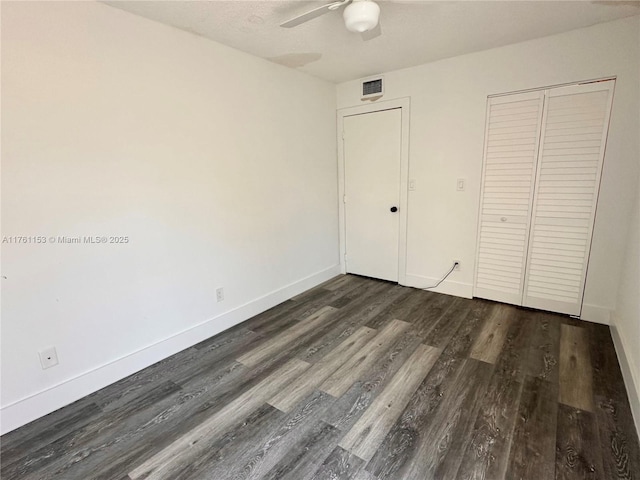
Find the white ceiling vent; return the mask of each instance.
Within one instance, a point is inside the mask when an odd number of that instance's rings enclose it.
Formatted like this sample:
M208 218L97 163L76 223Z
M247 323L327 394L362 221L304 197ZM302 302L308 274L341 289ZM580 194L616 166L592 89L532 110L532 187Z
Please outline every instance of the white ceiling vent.
M361 99L364 100L370 99L373 100L380 98L384 95L384 84L382 75L377 77L364 80L362 83L362 92Z

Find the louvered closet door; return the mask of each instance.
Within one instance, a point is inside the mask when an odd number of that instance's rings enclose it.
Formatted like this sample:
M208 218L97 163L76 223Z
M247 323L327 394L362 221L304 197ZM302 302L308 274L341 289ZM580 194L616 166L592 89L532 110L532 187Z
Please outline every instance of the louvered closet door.
M522 304L523 286L532 198L543 104L544 91L489 98L488 100L482 187L474 296L514 304Z
M558 88L548 90L543 122L531 228L523 305L573 315L580 315L598 193L611 107L614 81Z

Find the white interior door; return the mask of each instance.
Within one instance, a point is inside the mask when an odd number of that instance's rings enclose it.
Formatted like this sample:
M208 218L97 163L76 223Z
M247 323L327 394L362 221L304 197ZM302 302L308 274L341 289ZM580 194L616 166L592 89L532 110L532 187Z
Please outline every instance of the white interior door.
M400 174L402 138L401 131L401 108L387 110L344 117L343 127L345 182L345 208L346 272L398 282L400 216L398 211L400 199Z
M573 315L580 315L605 148L613 93L614 80L583 85L576 85L549 90L543 121L530 236L523 305Z
M487 107L486 133L477 254L476 275L474 296L517 305L521 305L523 292L523 279L526 266L527 245L541 120L544 102L544 91L538 91L490 98Z
M488 106L474 296L572 315L580 315L612 101L614 81L610 80L490 98Z

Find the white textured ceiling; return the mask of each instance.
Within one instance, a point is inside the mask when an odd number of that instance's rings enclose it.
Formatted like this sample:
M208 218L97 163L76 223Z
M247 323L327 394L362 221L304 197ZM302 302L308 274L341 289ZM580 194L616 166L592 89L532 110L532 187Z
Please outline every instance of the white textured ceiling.
M111 6L200 35L245 52L289 66L335 83L460 55L541 37L616 19L640 14L640 1L424 1L420 0L380 1L382 35L367 41L345 29L342 19L342 10L331 12L292 29L280 28L279 24L310 9L331 2L266 0L260 1L201 1L105 1Z

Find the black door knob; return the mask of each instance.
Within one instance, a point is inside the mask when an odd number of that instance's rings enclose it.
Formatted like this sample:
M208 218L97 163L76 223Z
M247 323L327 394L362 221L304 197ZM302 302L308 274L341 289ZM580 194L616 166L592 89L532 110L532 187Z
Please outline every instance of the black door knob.
M393 214L394 213L398 211L398 208L395 206L394 206L390 208L390 210Z

